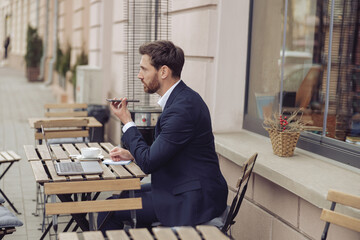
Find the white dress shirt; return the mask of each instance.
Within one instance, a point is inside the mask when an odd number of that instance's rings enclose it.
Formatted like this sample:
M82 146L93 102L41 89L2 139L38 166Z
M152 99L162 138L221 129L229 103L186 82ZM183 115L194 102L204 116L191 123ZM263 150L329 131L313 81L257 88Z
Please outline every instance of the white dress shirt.
M181 80L178 80L172 87L168 89L166 93L159 99L157 103L161 106L162 110L164 110L166 103L168 99L175 87L179 84ZM136 124L132 121L124 125L122 129L123 133L124 133L131 127L136 126Z

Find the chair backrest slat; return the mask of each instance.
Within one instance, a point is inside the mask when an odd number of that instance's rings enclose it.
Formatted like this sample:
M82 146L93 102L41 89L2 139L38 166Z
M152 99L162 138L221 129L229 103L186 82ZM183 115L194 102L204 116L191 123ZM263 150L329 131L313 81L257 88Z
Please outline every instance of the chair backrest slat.
M190 227L178 227L176 230L181 240L189 239L196 240L201 240L201 238L197 233L194 228Z
M54 117L86 117L88 116L88 112L86 111L80 111L82 112L78 111L80 112L47 112L43 115L45 115L45 117L51 117L49 118Z
M348 216L343 214L332 211L331 210L323 209L323 210L320 217L323 221L330 222L337 225L350 229L355 231L360 232L360 220L353 217Z
M146 228L140 228L138 229L130 229L129 232L131 236L134 240L153 240L153 238L149 232Z
M141 188L140 182L138 178L133 178L129 179L122 179L122 181L115 180L89 181L64 182L44 183L44 193L48 195L53 194L69 194L76 193L97 192L112 191L133 190L137 190Z
M88 116L87 107L88 109L88 104L82 103L75 103L71 104L67 103L62 103L58 104L44 104L45 114L43 114L47 117L86 117Z
M196 226L196 229L201 232L201 233L205 240L229 240L230 238L225 235L217 228L213 226L199 225L200 226Z
M103 236L102 232L98 231L90 231L88 232L83 232L83 234L84 240L104 240L104 236Z
M109 240L130 240L130 239L124 230L108 230L110 231L106 231L106 234Z
M327 200L332 201L332 206L330 210L326 209L323 209L321 214L320 219L326 222L321 238L323 240L327 239L327 235L330 224L331 223L341 226L345 228L360 232L360 219L337 212L335 212L336 204L339 204L357 209L360 209L360 197L350 194L341 192L336 190L331 189L328 191Z
M257 153L253 155L243 164L243 170L245 171L242 176L238 179L238 181L236 185L237 188L239 188L241 183L242 182L246 181L249 177L252 171L252 168L255 163L257 157Z
M89 137L89 131L87 130L72 130L68 129L66 130L54 130L48 131L45 133L47 138L49 139L64 138L70 138L85 137ZM40 133L35 133L35 138L36 140L43 139L43 135Z
M178 239L174 233L170 228L157 227L152 229L153 232L156 237L157 240L178 240Z
M56 104L57 103L53 104L45 104L44 107L46 109L84 109L88 107L88 104L84 103L62 103Z
M60 233L59 236L59 238L57 239L62 240L78 240L79 238L78 239L78 234L75 232L63 232L65 233Z
M35 122L34 124L34 128L41 128L42 125L45 128L65 127L80 127L87 126L87 125L89 121L88 119L84 119L80 118L78 119L56 119L40 120Z
M142 209L142 203L141 198L125 198L123 199L110 199L106 200L84 201L67 202L47 203L45 205L45 211L46 215L72 214L86 213L105 212L113 211L130 210Z
M360 196L356 196L341 192L331 189L330 189L327 196L327 200L349 206L355 208L360 209Z

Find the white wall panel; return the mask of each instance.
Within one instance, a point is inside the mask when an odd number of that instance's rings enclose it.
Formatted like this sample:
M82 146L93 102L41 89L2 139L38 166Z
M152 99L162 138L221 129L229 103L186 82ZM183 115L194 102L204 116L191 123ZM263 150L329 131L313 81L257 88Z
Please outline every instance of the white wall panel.
M215 36L216 33L210 31L214 31L213 26L210 26L210 19L214 17L216 18L216 10L211 9L201 10L196 11L186 12L180 14L176 14L172 15L172 40L184 50L186 55L199 56L214 56L215 52L215 49L209 49L209 42L216 41ZM212 36L212 38L208 37Z
M89 50L99 50L100 46L100 41L99 43L100 37L100 33L101 35L100 28L98 27L94 28L91 28L90 31L89 48Z
M101 14L100 12L101 10L101 4L100 2L96 2L90 5L90 26L99 25L101 22L100 18Z
M83 13L82 11L78 11L74 13L73 20L73 28L76 29L83 27Z
M125 19L124 13L124 9L126 0L113 0L114 7L113 8L113 18L114 22L121 21Z
M125 54L113 54L111 64L111 70L112 68L111 76L111 81L112 79L111 87L113 96L117 96L119 97L123 96L126 92L126 82L124 78L124 66Z
M73 36L72 36L73 38L72 43L74 48L81 48L82 44L82 31L80 30L76 30L73 32Z
M112 51L126 51L126 47L125 43L126 39L125 30L125 24L123 23L113 24L112 46Z

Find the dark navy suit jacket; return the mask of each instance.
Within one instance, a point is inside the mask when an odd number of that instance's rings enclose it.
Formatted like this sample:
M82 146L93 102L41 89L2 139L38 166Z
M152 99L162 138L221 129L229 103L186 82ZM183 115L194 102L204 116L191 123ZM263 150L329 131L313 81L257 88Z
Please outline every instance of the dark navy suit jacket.
M122 141L134 157L136 162L145 173L151 174L152 197L156 215L161 223L166 226L196 225L206 222L222 214L226 207L227 203L228 188L225 179L220 171L218 159L215 150L209 110L199 94L188 87L181 81L174 89L170 96L162 113L158 120L155 130L155 142L149 147L136 127L129 128L123 136Z

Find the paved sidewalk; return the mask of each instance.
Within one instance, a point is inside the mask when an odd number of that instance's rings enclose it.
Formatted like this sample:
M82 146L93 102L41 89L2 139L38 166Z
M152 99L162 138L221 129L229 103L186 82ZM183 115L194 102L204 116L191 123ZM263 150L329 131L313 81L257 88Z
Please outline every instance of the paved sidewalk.
M34 144L34 132L29 126L27 119L30 117L36 117L43 116L44 112L43 107L44 103L54 103L56 100L52 93L51 88L42 83L29 83L25 77L23 72L4 67L0 67L0 150L12 150L18 153L22 158L19 162L15 163L0 183L1 188L15 205L18 211L22 213L19 217L24 223L23 227L18 227L16 232L5 237L5 239L14 239L18 240L29 239L39 239L41 235L41 223L42 219L41 216L36 217L31 213L35 213L35 203L36 189L35 180L30 165L27 161L25 155L23 145L30 144ZM12 210L6 202L5 206ZM4 169L3 163L0 168Z

